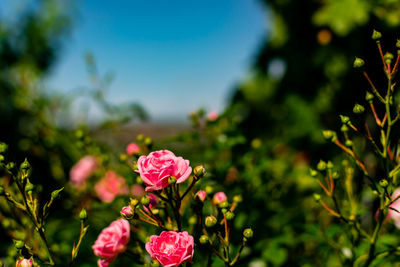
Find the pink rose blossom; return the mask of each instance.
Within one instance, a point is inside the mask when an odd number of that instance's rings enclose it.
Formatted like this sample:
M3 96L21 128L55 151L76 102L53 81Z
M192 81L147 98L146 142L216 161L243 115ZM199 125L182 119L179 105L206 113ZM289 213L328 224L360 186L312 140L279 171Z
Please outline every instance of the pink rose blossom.
M214 111L210 111L207 115L208 120L211 121L215 121L217 120L219 116L218 112Z
M95 186L95 190L96 192L98 197L104 202L110 203L114 200L116 196L129 193L128 187L124 178L119 176L113 171L107 171L107 172L104 178L98 182Z
M184 262L192 261L194 250L194 241L193 237L189 235L186 231L182 232L167 231L163 231L160 236L152 235L150 238L150 242L146 243L145 247L147 251L153 259L158 261L162 266L167 267L179 266Z
M400 228L400 213L397 212L391 209L389 209L388 212L388 218L392 219L393 220L396 227L399 228ZM400 212L400 201L399 199L390 205L390 206ZM393 193L391 197L394 199L398 196L400 195L400 187L393 192Z
M127 155L129 155L138 154L140 151L140 147L135 143L129 143L127 147L126 146L126 151Z
M227 201L227 197L225 193L223 192L219 192L215 194L213 198L213 203L217 205L225 201Z
M130 226L128 221L124 219L120 219L111 223L107 228L103 229L92 247L95 255L101 257L98 261L98 267L107 267L117 256L117 255L125 250L130 237Z
M177 180L176 183L182 183L191 175L192 169L189 165L189 161L184 159L181 157L176 157L171 151L165 150L151 152L148 156L140 156L137 162L138 168L137 172L139 173L141 178L146 185L146 191L151 191L160 190L169 186L168 179L170 176L174 176Z
M204 202L207 196L207 193L205 191L201 190L200 190L196 193L195 197L196 197L202 202Z
M22 259L18 261L17 260L16 267L32 267L33 265L33 263L31 259Z
M83 187L85 184L86 179L91 176L98 166L96 158L93 156L86 156L82 158L71 168L70 173L70 180L72 184L76 187Z

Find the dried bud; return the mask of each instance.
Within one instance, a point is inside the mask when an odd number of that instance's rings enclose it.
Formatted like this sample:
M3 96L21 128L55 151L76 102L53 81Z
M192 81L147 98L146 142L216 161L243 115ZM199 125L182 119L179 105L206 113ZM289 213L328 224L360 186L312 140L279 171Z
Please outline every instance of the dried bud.
M372 37L373 40L379 41L379 40L382 36L383 35L379 32L375 30L373 30Z
M324 171L326 168L326 162L322 160L321 159L317 165L317 169L320 171Z
M80 220L84 222L85 221L87 220L88 216L85 208L82 208L82 209L79 214L79 216Z
M171 184L175 184L177 180L176 177L172 176L171 175L168 179L168 182L171 186Z
M253 236L253 230L250 228L248 228L243 231L243 236L248 239L252 238Z
M199 240L202 245L203 243L203 245L208 243L209 241L209 239L207 235L202 235Z
M353 108L353 112L356 114L360 114L364 112L365 110L365 108L361 105L357 103L356 103L354 107Z
M363 59L356 57L354 61L353 66L355 68L362 68L360 67L364 66L365 63Z
M369 102L373 102L372 101L374 97L374 95L367 91L365 96L365 100Z
M379 181L379 185L383 188L386 188L389 184L387 180L385 179L383 179Z
M227 219L228 221L233 219L235 216L233 212L229 211L228 210L225 214L226 221Z
M217 223L217 219L214 216L210 215L212 216L207 216L205 220L205 225L208 227L212 227Z
M200 178L204 177L206 172L204 166L202 165L198 165L200 166L196 166L194 169L194 175L199 178Z

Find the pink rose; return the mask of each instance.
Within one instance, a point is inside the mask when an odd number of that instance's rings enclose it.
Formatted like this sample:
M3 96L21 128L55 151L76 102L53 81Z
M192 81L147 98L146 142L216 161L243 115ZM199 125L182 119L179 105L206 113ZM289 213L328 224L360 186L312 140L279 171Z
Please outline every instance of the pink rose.
M120 212L121 215L129 217L134 215L134 213L131 207L130 206L126 206L122 208Z
M33 263L31 259L22 259L16 262L16 267L32 267L33 265Z
M227 201L227 197L225 193L223 192L219 192L215 194L213 198L213 203L217 205L218 205L223 202L226 201Z
M124 219L120 219L111 223L107 228L103 229L92 247L95 255L101 257L98 261L98 266L103 267L107 267L117 256L117 255L125 250L130 237L130 226L128 221Z
M137 172L139 173L141 178L146 185L146 191L151 191L160 190L169 186L168 179L170 176L174 176L177 180L176 183L182 183L191 175L192 169L189 165L189 161L184 159L181 157L176 157L171 151L165 150L151 152L148 156L140 156L137 162L138 168Z
M70 173L70 180L72 184L76 187L83 187L85 184L86 179L91 176L98 166L96 158L93 156L86 156L81 159L71 168Z
M129 193L129 191L128 187L124 178L119 176L113 171L107 171L107 172L104 178L98 182L95 186L95 190L97 194L98 197L104 202L110 203L114 200L116 196Z
M138 154L140 151L140 147L135 143L129 143L127 147L126 146L126 151L127 155L129 155Z
M211 121L216 121L218 119L219 115L216 111L210 111L207 115L208 120Z
M205 191L201 190L200 190L196 193L195 197L196 197L202 202L204 202L207 196L207 193Z
M166 267L180 266L183 262L192 261L194 250L194 241L193 237L189 235L186 231L182 232L167 231L163 231L160 236L152 235L150 238L150 242L146 243L145 247L147 251L153 259L158 261L162 265Z
M390 209L388 211L388 218L392 219L393 220L396 227L399 228L400 228L400 213ZM398 199L393 203L389 206L399 211L400 212L400 200ZM400 187L393 192L392 197L393 200L394 199L398 196L400 195Z

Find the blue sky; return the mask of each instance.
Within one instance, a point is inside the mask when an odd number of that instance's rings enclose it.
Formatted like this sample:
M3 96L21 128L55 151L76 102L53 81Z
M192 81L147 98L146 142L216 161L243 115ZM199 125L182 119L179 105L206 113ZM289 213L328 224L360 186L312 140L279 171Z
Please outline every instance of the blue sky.
M65 92L84 86L90 85L83 57L86 52L91 52L96 58L98 69L101 74L111 71L115 75L107 98L115 103L134 101L141 103L154 119L173 118L184 119L190 111L203 107L209 110L222 110L235 83L245 78L248 73L252 59L265 36L266 22L265 10L259 0L204 0L200 1L176 0L132 0L128 1L116 0L80 0L77 6L78 16L70 37L66 42L59 62L48 81L49 87Z

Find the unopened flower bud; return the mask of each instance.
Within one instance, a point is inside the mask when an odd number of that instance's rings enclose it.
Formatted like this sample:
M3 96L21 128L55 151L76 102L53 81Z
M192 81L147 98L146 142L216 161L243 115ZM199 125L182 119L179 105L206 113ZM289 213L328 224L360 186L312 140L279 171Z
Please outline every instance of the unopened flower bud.
M389 184L387 180L385 179L383 179L379 181L379 185L383 188L386 188Z
M27 171L25 170L29 170L31 166L30 165L26 158L25 159L23 163L22 163L20 167L21 169Z
M136 207L139 203L140 202L136 199L131 198L130 201L130 206L132 207Z
M132 142L133 143L129 143L126 148L126 154L130 156L135 154L139 154L140 150L140 148L137 144Z
M374 95L367 91L365 96L365 100L369 102L372 102L373 98L374 100Z
M6 169L10 171L13 169L14 169L15 165L15 163L14 162L10 162L6 165Z
M396 47L400 49L400 41L399 38L396 42Z
M33 265L33 261L30 259L20 259L22 260L18 260L16 263L16 267L32 267Z
M331 140L335 137L336 133L334 131L330 130L324 130L323 132L322 130L323 137L327 140Z
M248 228L243 231L243 236L248 239L252 238L253 236L253 230L250 228Z
M353 66L355 68L362 68L360 67L364 66L365 63L363 59L356 57L354 61Z
M393 59L393 54L392 54L388 52L386 52L384 56L385 63L387 64L391 64L391 63Z
M143 134L139 134L136 139L138 142L143 142L145 138Z
M205 176L205 169L203 165L198 165L200 166L196 166L194 169L194 174L196 177L201 178Z
M229 207L229 205L228 201L224 201L218 204L218 205L221 209L225 209Z
M322 160L320 160L317 165L317 169L320 171L324 171L326 168L326 162Z
M351 140L347 139L345 142L345 145L349 147L353 146L353 142Z
M243 199L242 195L235 195L233 198L233 202L237 203L241 203L243 200Z
M130 206L126 206L121 209L120 213L122 217L128 220L132 219L134 215L134 212Z
M190 225L195 225L197 222L197 217L196 216L192 216L188 219L190 220L188 221Z
M354 107L353 108L353 112L356 114L360 114L364 112L365 110L365 108L361 105L357 103L356 103Z
M202 235L199 239L200 243L203 244L203 245L208 243L209 241L209 239L207 235Z
M225 201L227 201L227 197L225 193L223 192L219 192L215 194L213 198L213 202L215 205L219 205L221 203Z
M177 180L176 177L172 176L171 175L168 179L168 183L171 184L175 184Z
M341 131L344 132L348 132L349 130L348 126L344 124L341 126Z
M20 240L15 240L14 242L15 248L19 249L23 249L25 245L24 241Z
M321 196L318 194L314 193L313 196L315 201L319 203L321 200Z
M146 137L144 140L144 144L147 146L151 146L153 142L151 138L150 137Z
M0 153L3 153L7 150L8 146L4 143L0 142Z
M53 200L58 198L60 194L60 193L64 188L63 186L61 189L55 190L51 193L51 197Z
M372 39L378 41L382 36L382 34L374 29L372 35Z
M158 261L156 260L152 260L151 265L151 267L159 267L160 265Z
M212 227L217 223L217 219L214 216L210 215L212 216L207 216L205 220L205 225L208 227Z
M207 193L205 192L206 191L200 190L196 193L195 198L201 201L202 202L204 202L207 196Z
M85 207L84 209L83 207L79 214L79 217L81 221L86 221L88 217Z
M32 192L34 188L34 186L28 179L26 186L25 187L25 191L28 192Z
M310 168L309 172L310 170L310 174L312 177L316 177L318 174L319 173L315 170Z
M149 205L150 201L149 197L145 196L144 195L141 199L141 201L142 205L146 206Z
M4 161L4 156L0 154L0 162Z
M225 214L226 221L227 219L228 221L233 219L235 216L235 214L233 212L229 211L228 210Z
M346 124L350 122L350 118L348 116L340 115L341 121L343 124Z
M208 185L208 186L205 187L205 192L208 194L212 194L214 190L213 187Z
M332 169L334 166L332 162L330 161L328 161L326 166L328 170L329 169Z

